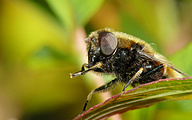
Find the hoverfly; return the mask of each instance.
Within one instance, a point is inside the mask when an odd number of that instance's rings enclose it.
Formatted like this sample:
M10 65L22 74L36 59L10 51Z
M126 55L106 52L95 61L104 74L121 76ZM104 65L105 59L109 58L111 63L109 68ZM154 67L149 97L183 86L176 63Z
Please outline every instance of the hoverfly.
M148 83L154 81L161 79L168 78L176 78L184 76L189 76L177 68L162 55L156 52L149 44L142 40L136 37L129 35L125 33L119 32L109 28L105 28L92 32L89 36L85 41L87 43L88 59L88 63L82 65L82 70L73 74L70 74L71 78L76 76L83 75L90 71L94 71L100 73L113 74L116 78L104 85L92 90L87 97L87 100L84 106L83 111L84 112L89 101L94 93L103 92L110 90L116 83L120 82L125 84L123 90L123 91L130 85L134 87L140 84Z

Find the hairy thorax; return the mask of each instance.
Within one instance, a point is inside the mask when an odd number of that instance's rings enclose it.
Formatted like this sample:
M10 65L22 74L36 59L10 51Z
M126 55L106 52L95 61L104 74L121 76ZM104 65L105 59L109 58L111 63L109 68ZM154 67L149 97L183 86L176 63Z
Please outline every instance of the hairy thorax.
M142 66L144 69L143 73L139 76L141 76L140 79L137 80L132 83L132 86L137 86L135 85L140 84L157 80L157 79L166 78L163 75L164 69L162 64L159 68L159 69L154 72L152 73L154 74L150 74L147 72L151 71L159 66L161 63L149 59L141 55L140 56L139 50L140 52L143 48L143 46L136 43L137 44L132 44L131 49L129 48L119 48L113 56L103 59L103 61L101 57L101 60L103 63L102 69L106 72L104 73L113 74L120 80L118 81L122 82L127 83ZM142 80L141 78L142 76Z

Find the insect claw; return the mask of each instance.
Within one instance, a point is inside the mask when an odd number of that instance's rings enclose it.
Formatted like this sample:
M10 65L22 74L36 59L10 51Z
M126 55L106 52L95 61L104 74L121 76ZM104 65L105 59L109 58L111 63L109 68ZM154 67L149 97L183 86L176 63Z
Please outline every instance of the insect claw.
M75 76L75 75L71 73L70 74L70 78L76 77Z

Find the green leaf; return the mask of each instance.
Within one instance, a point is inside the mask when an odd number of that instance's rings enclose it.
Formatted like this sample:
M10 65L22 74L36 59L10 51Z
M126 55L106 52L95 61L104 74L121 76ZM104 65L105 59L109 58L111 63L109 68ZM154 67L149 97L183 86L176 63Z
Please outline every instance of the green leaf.
M112 97L104 102L97 105L91 108L87 111L80 115L75 118L75 120L82 119L87 119L85 120L94 119L101 119L106 118L115 114L121 113L125 112L129 110L137 109L150 106L156 103L165 102L163 101L180 100L185 100L192 99L192 77L189 77L185 78L181 78L163 79L149 83L141 85L137 87L127 91L122 94L118 94Z
M65 28L65 29L69 30L71 29L76 25L82 26L86 24L89 20L99 9L104 1L105 0L56 0L58 1L53 0L49 0L47 1L49 5L55 13L60 19L62 22Z
M77 64L75 56L71 55L71 53L69 52L62 51L62 52L58 50L56 50L56 49L49 46L44 46L36 52L28 56L25 60L25 64L29 66L27 67L36 68L45 68L50 67L54 65L56 65L62 62L63 62L62 64L66 63L70 65L71 64Z
M100 8L104 1L105 0L72 0L73 7L75 11L76 18L75 18L79 26L80 25L85 25L89 20Z
M55 13L59 18L62 23L64 28L67 30L71 30L74 26L73 12L72 9L73 11L72 5L71 5L69 0L56 0L58 1L52 0L47 0L47 4L48 3L50 7Z

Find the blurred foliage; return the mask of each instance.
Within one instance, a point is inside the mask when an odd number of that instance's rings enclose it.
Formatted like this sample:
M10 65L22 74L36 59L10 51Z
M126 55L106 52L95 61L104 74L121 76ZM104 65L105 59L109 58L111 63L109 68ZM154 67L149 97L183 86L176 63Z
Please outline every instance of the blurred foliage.
M92 88L96 88L95 80L91 80L85 77L80 77L73 79L69 79L69 73L79 70L86 57L86 53L80 52L81 48L77 47L84 47L84 41L77 41L78 35L83 34L79 30L89 34L92 31L101 28L110 27L116 30L131 34L145 40L150 43L155 43L158 51L169 57L170 56L180 50L179 54L173 55L170 60L184 71L191 75L191 45L187 45L192 41L192 0L134 0L84 0L31 0L27 1L9 0L1 0L0 3L0 119L5 120L13 118L15 119L32 120L71 119L78 115L82 109L85 100L88 93ZM192 102L181 101L179 102L171 102L159 104L148 108L144 108L128 112L122 115L122 118L127 118L137 120L145 118L150 119L189 119L191 115L192 110L189 106ZM103 101L98 97L92 99L90 106Z

